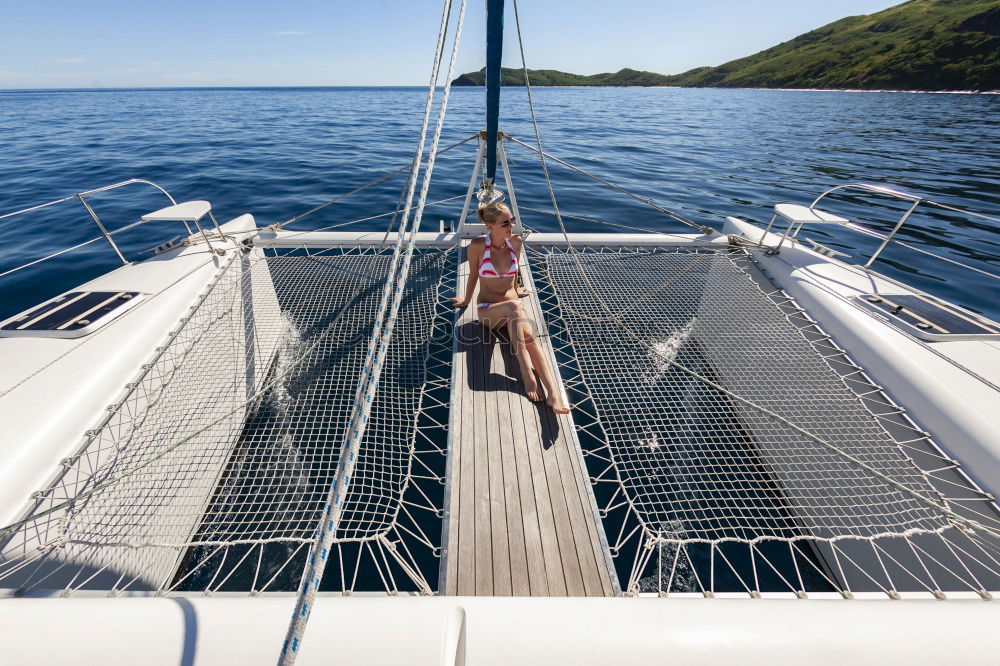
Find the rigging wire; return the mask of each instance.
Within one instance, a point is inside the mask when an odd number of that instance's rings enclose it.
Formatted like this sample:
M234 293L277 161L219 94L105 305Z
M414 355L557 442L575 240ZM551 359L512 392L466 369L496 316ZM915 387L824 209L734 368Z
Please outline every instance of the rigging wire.
M231 416L251 405L270 390L278 387L305 361L310 357L311 353L324 338L327 331L332 330L356 301L360 294L359 288L334 314L330 321L315 337L314 341L270 380L246 399L240 402L233 408L197 430L171 444L155 455L124 471L106 479L64 501L55 504L44 510L36 512L0 528L0 537L4 537L30 522L65 509L135 474ZM221 282L221 274L211 284L199 302L204 301ZM239 256L237 252L226 268ZM180 279L201 267L200 264Z
M679 363L651 345L617 316L604 301L594 286L578 257L560 213L545 159L547 157L563 164L567 164L544 152L532 98L520 24L517 0L512 0L523 72L529 107L537 148L533 148L539 155L543 172L555 215L566 244L568 252L575 264L587 289L599 305L618 326L631 338L664 361L714 389L776 420L800 434L828 449L886 483L937 510L957 523L973 530L978 530L1000 539L1000 530L968 518L951 510L946 504L942 504L913 490L831 443L795 424L788 419L767 408L737 394L693 370ZM618 189L606 181L601 181Z
M369 188L405 171L413 172L414 167L414 163L412 162L406 166L399 168L378 178L360 186L346 193L340 194L325 202L313 208L282 222L277 223L272 227L279 229L287 225L325 208L351 195ZM478 137L478 132L439 151L438 154L443 154ZM420 160L425 162L428 158L424 157ZM401 196L399 204L401 204L403 197Z
M575 256L576 251L572 246L563 219L565 217L573 217L568 215L564 215L560 212L556 203L555 195L545 162L545 158L548 157L564 164L566 164L542 151L540 134L535 117L535 113L533 105L531 101L531 92L527 74L526 66L524 66L524 59L523 42L521 46L522 64L525 68L525 81L528 92L529 104L531 110L531 114L535 129L536 138L538 145L537 151L540 157L545 175L549 193L553 203L554 213L559 221L561 231L564 238L576 263L581 275L587 284L588 288L594 295L595 299L605 311L612 315L611 319L622 328L642 345L650 349L659 356L663 357L663 354L652 348L633 331L613 313L610 310L593 288L583 267ZM933 503L933 500L928 500L904 487L894 483L890 477L882 476L878 471L867 468L863 462L851 458L849 454L839 451L834 447L802 429L797 427L776 414L747 400L743 399L729 391L679 364L670 360L669 358L662 357L669 363L684 371L710 386L749 406L770 416L794 429L823 445L831 448L847 459L864 468L888 482L898 487L902 490L927 503L958 521L985 531L987 533L997 537L997 533L986 527L957 515L949 512L946 507L942 507ZM435 150L436 144L440 134L440 123L443 118L444 110L446 104L448 88L445 89L445 102L442 106L441 116L435 134L434 146L432 146L430 155L426 158L421 158L420 161L429 160L428 169L425 175L424 185L422 189L421 200L418 206L412 230L407 232L407 237L409 241L408 249L411 249L414 241L416 232L419 227L420 221L424 207L431 204L426 202L426 194L430 179L430 173L433 167L433 159L436 154L440 154L476 137L475 135L459 143L440 151ZM172 450L185 443L198 434L196 433L178 442L156 457L119 476L109 480L108 482L94 487L72 499L48 510L34 515L28 518L36 518L66 507L74 502L85 498L101 489L108 486L127 475L135 472ZM227 416L249 404L260 395L280 381L304 359L308 356L308 350L303 354L289 367L285 371L281 376L276 378L244 403L214 422L207 427L219 422ZM397 291L402 288L400 285L405 284L405 273L396 282ZM401 239L404 232L404 227L407 221L405 216L400 228ZM514 0L515 16L517 19L517 2ZM520 26L518 20L518 39L521 40ZM455 52L453 52L452 59L452 67L454 66ZM465 4L464 0L461 7L464 13ZM458 34L456 40L455 51L457 51ZM405 168L395 172L390 176L405 170ZM310 213L308 212L297 217L300 218ZM339 313L335 318L335 322L340 317ZM396 253L399 253L399 245L397 245ZM395 213L387 213L381 216L386 216ZM342 198L348 195L344 194L337 198ZM413 195L411 191L411 200L407 203L411 203ZM526 146L534 150L533 146ZM461 25L461 17L460 17L459 27ZM440 60L440 54L436 57ZM415 178L413 184L415 190ZM384 313L380 308L380 314ZM391 327L388 334L391 335ZM426 132L426 125L423 130ZM449 82L451 77L449 72ZM376 182L381 182L384 178ZM385 293L388 293L388 287ZM412 164L409 168L413 168ZM205 431L203 429L198 432Z
M677 233L666 232L642 227L632 226L591 217L569 214L561 212L562 216L566 219L577 220L632 231L636 231L652 235L661 236L674 236L686 242L690 241L690 237ZM543 214L554 215L554 211L545 209L533 208L519 204L519 209Z
M400 204L396 209L375 215L353 219L348 221L314 229L302 231L292 231L280 237L282 242L301 236L340 228L351 225L392 216L395 216L404 211ZM426 206L432 206L450 202L465 196L464 194L460 194L433 201L427 203ZM384 245L385 239L384 235L380 247ZM392 230L385 231L386 236Z
M64 510L137 473L247 406L252 404L268 391L276 387L296 370L309 356L318 342L314 342L258 390L233 408L194 432L176 441L156 455L61 502L0 527L0 537L4 537L32 521ZM348 196L372 186L404 171L413 170L413 163L401 168L346 193L337 196L321 205L274 226L279 228L304 217ZM315 232L388 216L401 212L398 210L309 231L295 232L291 236ZM339 322L346 310L360 295L360 290L349 298L344 307L340 308L323 330L329 330ZM478 137L477 133L460 141L435 151L435 155L443 154ZM211 261L207 261L194 267L172 283L176 284ZM452 201L465 195L457 195L427 203L421 203L426 206ZM219 284L222 272L208 285L204 298ZM15 390L23 381L0 393L0 397ZM433 156L420 157L421 162L429 161ZM94 338L86 338L78 347ZM45 369L44 367L29 377L25 381ZM138 308L153 300L146 299ZM317 341L323 338L322 331L317 337ZM231 259L224 271L233 264ZM99 240L95 238L82 245ZM454 246L444 249L451 250Z
M700 225L668 209L657 204L650 199L627 190L581 168L573 165L548 153L544 153L543 160L544 165L544 156L570 169L595 180L660 212L686 225L696 229L705 234L712 234L716 232L710 227ZM541 154L540 141L538 147L532 146L509 135L511 140L520 145ZM530 86L526 80L526 89L528 89L529 107L533 109L531 101Z
M327 561L339 523L362 437L365 432L372 404L396 321L430 184L447 107L462 32L467 0L461 0L450 61L417 207L408 230L407 226L437 82L452 9L452 0L445 0L420 135L410 179L408 196L388 277L376 315L375 323L338 465L303 573L293 613L279 659L279 664L290 666L295 661L311 611L315 596L321 584ZM384 311L391 294L393 299L387 316ZM395 271L402 255L402 267ZM406 238L405 252L401 249Z
M158 454L66 500L0 527L0 537L7 535L32 521L61 511L137 473L235 413L245 408L291 375L313 350L317 343L315 342L301 353L298 358L288 364L280 373L245 400L207 425L173 443ZM392 176L413 168L411 163L349 192L339 195L321 205L273 226L279 228L304 217L350 195L384 181ZM293 238L297 236L336 228L397 214L404 209L398 208L393 211L312 230L295 232L282 238ZM7 395L26 381L66 355L62 354L54 360L20 382L0 393L0 397ZM477 133L436 152L443 154L477 137ZM329 330L339 322L347 306L338 311L323 330ZM428 206L449 202L465 195L456 195L424 204ZM212 260L196 266L169 285L178 283ZM98 237L74 247L58 252L57 255L102 239ZM348 298L347 305L355 302L360 291ZM218 277L208 287L210 292L218 283ZM145 299L138 307L148 304L153 299ZM78 347L95 338L85 338ZM317 341L324 336L320 332ZM429 159L425 156L422 161Z

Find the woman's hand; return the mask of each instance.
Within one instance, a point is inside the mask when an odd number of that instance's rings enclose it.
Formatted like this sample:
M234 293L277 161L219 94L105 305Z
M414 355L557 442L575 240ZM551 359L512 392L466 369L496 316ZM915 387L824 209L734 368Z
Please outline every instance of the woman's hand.
M458 297L454 297L450 300L452 300L455 307L462 309L468 307L470 301Z

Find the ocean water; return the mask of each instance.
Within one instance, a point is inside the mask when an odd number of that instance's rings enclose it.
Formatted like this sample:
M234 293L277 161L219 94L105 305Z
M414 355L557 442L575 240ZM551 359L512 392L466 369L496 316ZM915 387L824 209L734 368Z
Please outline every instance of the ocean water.
M1000 216L1000 95L686 89L610 89L548 88L533 91L546 150L702 224L720 228L726 214L767 223L775 201L808 202L831 185L848 182L888 183L945 203ZM146 178L166 187L177 200L209 199L220 222L250 211L261 225L282 221L407 163L416 144L426 90L415 88L287 88L36 91L0 91L0 214L129 178ZM99 235L98 229L79 202L73 201L0 222L0 272ZM100 240L61 258L0 278L0 317L10 315L119 265L108 244ZM1000 319L999 281L896 247L886 250L876 269L992 317ZM900 233L900 238L985 270L1000 274L1000 228L986 221L922 209ZM563 212L657 230L685 231L679 223L580 175L553 164L550 171ZM401 175L301 220L289 228L320 228L393 210L404 182ZM163 196L140 185L92 197L93 207L110 229L118 228L167 203ZM483 90L453 89L442 146L467 138L483 126ZM511 146L512 175L521 206L548 209L548 197L537 158L525 148ZM475 146L471 142L439 157L430 200L462 194L469 180ZM884 231L892 228L904 205L884 199L839 198L829 209ZM504 89L501 129L526 142L533 140L524 89ZM146 250L180 233L176 227L146 225L117 237L128 259L148 258ZM820 228L806 235L864 261L877 241L842 229ZM427 209L426 227L458 219L461 200ZM525 211L523 218L534 230L558 230L553 216ZM572 231L616 231L598 223L569 219ZM383 230L389 217L345 228Z

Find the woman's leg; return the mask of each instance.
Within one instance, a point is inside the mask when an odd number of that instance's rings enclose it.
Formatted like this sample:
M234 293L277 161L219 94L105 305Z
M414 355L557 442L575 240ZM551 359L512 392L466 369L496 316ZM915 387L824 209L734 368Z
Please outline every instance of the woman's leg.
M507 323L509 335L514 353L517 360L527 396L534 402L542 401L543 395L539 392L531 356L527 348L528 341L533 341L530 330L523 316L510 317Z
M532 368L537 371L547 395L546 402L557 414L569 413L556 384L549 363L534 334L535 323L527 317L521 302L506 302L485 308L492 314L494 309L503 306L503 310L526 389L531 400L540 400L541 396L537 391Z
M546 403L558 414L566 414L570 411L563 401L553 376L548 360L533 333L534 323L526 318L521 318L521 326L526 331L525 346L533 366L537 371L547 394Z
M524 315L522 307L519 302L507 301L484 307L478 313L481 323L493 329L498 329L503 326L507 327L508 333L527 397L532 401L536 402L542 399L535 376L530 355L527 351L525 334L530 335Z

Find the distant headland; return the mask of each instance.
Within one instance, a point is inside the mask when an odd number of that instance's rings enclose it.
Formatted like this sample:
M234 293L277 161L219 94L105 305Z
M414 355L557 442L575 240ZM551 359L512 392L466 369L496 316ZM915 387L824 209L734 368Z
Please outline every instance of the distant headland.
M714 67L699 67L674 76L626 68L612 73L581 75L552 70L528 70L531 86L641 86L868 89L891 90L1000 90L1000 7L995 0L912 0L871 15L844 18L758 53ZM484 86L485 70L460 75L452 84L458 86ZM524 86L524 78L521 69L502 68L502 85Z

